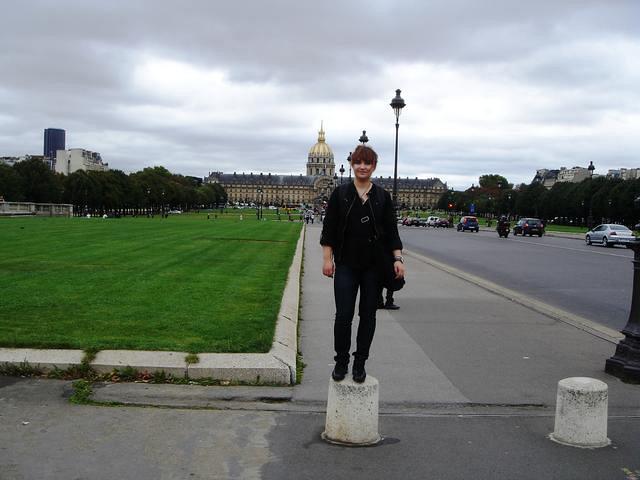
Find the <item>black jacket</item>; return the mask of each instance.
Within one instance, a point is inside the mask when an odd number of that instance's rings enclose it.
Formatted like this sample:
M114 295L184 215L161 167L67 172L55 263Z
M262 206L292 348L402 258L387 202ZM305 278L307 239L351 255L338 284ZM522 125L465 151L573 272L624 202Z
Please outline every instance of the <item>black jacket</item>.
M333 250L334 260L338 262L342 260L342 250L347 222L347 217L355 201L360 201L354 183L350 182L334 189L329 200L324 220L320 243L324 246L331 246ZM378 235L377 242L382 249L390 253L394 250L401 250L403 246L398 233L396 218L391 197L389 193L374 183L370 189L368 204L375 222L375 229Z

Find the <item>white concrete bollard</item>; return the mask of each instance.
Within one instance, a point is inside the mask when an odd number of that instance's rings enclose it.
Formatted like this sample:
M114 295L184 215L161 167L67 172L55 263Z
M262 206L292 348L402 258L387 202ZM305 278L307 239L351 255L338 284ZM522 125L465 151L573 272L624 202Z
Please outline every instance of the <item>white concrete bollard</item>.
M608 400L608 387L606 383L596 379L584 377L573 377L560 380L558 384L555 423L554 431L549 437L554 441L566 445L585 448L595 448L607 446L611 443L607 436Z
M356 383L349 377L337 383L330 378L326 417L325 430L321 435L324 440L331 443L350 446L365 446L377 444L382 438L378 432L378 420L379 382L368 374L364 383Z

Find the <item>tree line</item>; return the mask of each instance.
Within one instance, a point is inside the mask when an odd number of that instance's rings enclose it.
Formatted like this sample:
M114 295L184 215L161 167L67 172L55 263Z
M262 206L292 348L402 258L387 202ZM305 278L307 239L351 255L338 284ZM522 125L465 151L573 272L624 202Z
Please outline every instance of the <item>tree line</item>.
M557 223L586 226L602 223L620 223L631 227L637 223L640 218L640 205L636 205L634 201L640 196L640 179L627 180L599 177L586 179L579 183L557 182L549 190L539 183L522 184L514 188L502 175L481 175L478 185L463 191L451 190L440 198L438 209L461 213L472 213L492 217L505 214L515 218L522 217L536 217Z
M226 202L227 194L219 184L201 184L196 178L173 174L163 167L149 167L128 175L119 170L97 171L85 171L79 170L67 176L51 171L46 164L38 159L29 159L11 166L0 163L0 197L7 201L18 201L42 203L66 203L73 204L75 214L98 214L111 213L124 215L167 211L171 209L189 210L201 208L213 208Z

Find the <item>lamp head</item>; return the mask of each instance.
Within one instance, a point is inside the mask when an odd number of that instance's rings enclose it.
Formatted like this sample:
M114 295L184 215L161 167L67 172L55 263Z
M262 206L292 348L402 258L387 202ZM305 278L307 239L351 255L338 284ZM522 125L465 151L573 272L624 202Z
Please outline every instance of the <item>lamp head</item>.
M396 91L396 95L392 100L390 104L390 105L394 111L395 114L397 119L399 118L401 111L405 106L406 104L405 102L400 95L401 91L402 90L398 89Z

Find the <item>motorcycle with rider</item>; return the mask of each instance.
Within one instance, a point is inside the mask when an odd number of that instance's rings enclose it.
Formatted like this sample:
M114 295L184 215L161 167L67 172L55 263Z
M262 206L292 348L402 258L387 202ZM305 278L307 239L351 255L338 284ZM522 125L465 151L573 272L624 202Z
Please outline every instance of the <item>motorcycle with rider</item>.
M496 229L500 238L501 237L507 238L509 234L510 228L510 223L508 219L505 215L502 215L498 220L497 224Z

